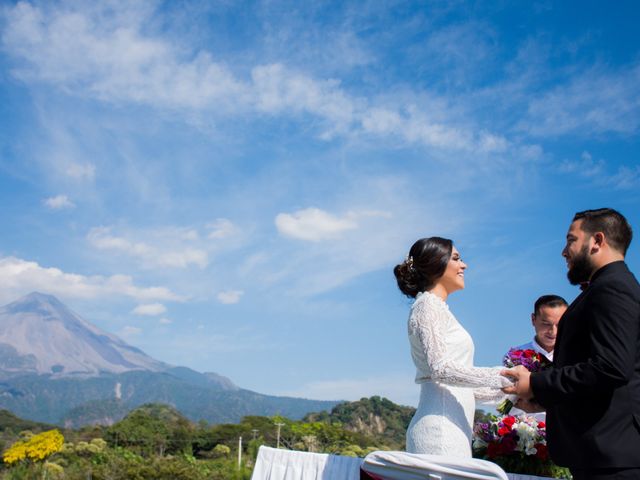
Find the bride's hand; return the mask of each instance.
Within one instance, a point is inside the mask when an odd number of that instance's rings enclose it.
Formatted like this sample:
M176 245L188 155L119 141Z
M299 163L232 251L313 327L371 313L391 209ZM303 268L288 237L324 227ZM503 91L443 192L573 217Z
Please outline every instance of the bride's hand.
M505 388L515 385L515 380L512 378L505 376L501 374L500 378L501 388L504 391Z
M515 384L503 388L502 391L507 394L514 394L523 399L530 399L533 395L529 384L530 372L524 367L520 365L510 369L501 370L500 374L513 380Z

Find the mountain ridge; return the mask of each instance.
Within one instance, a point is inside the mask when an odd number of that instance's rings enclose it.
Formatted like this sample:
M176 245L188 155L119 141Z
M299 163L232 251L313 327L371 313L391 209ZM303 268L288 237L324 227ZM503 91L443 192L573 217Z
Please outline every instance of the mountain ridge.
M152 358L139 349L128 344L118 337L100 329L84 319L60 302L56 297L38 292L33 292L17 300L0 308L0 375L12 375L29 373L62 375L92 375L105 372L118 373L133 370L163 371L168 365Z
M339 402L264 395L238 387L229 379L215 372L200 373L187 367L170 365L152 358L139 349L89 323L52 296L38 292L34 292L0 308L0 406L28 419L77 427L86 424L111 424L135 407L152 402L166 403L182 411L189 419L213 422L236 422L246 415L282 415L291 418L302 418L307 412L330 409Z

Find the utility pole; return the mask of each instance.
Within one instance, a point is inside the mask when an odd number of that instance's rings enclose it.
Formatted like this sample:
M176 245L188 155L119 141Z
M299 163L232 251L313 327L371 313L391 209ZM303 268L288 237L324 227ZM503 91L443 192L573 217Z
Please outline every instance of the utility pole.
M280 446L280 435L281 427L285 425L284 423L275 423L275 424L277 427L277 447L275 448L279 448Z
M241 467L242 453L242 438L240 435L239 439L238 454L238 469L242 468Z

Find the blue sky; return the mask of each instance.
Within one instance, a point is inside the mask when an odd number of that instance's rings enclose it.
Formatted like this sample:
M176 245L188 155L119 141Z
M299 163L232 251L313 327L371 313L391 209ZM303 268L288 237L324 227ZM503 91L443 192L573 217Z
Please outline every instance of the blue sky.
M408 405L418 401L405 331L409 301L398 292L391 270L418 237L437 235L453 238L468 266L465 290L450 297L451 309L475 339L477 365L496 365L507 348L532 338L529 316L535 297L554 292L573 300L577 289L568 285L560 249L574 211L609 206L620 210L639 231L640 38L636 29L637 2L451 2L197 2L6 2L0 9L0 302L6 303L34 290L56 295L85 318L166 362L227 375L240 386L265 393L327 399L353 399L378 394ZM637 240L627 256L632 270L640 271Z

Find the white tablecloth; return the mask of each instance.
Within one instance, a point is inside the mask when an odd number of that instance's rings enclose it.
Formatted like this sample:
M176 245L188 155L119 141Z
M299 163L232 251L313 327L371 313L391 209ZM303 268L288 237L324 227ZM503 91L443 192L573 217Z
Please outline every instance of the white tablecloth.
M261 446L259 450L255 466L253 471L252 480L359 480L360 469L363 459L343 456L284 450Z
M505 473L498 465L484 460L449 458L441 456L411 454L403 452L389 452L383 451L373 452L364 459L343 456L276 449L261 445L251 480L359 480L361 467L366 471L386 480L467 480L549 480L542 477Z

